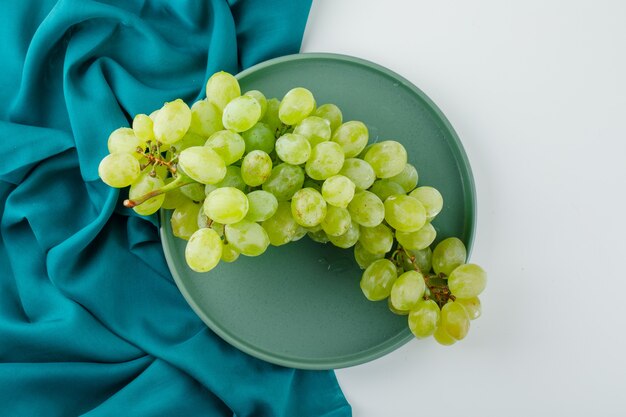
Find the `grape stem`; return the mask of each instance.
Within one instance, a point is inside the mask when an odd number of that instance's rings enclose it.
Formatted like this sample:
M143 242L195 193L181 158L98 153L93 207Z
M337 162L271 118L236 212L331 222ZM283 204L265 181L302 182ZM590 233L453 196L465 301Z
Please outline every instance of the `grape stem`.
M145 165L164 165L174 176L177 172L176 164L171 161L167 161L162 158L160 152L160 143L157 142L158 145L148 146L148 151L146 151L142 148L138 147L136 151L141 154L148 159L148 163Z
M123 203L124 206L128 208L132 208L137 206L152 198L165 193L174 189L196 182L186 175L179 174L174 180L167 184L135 199L126 199Z

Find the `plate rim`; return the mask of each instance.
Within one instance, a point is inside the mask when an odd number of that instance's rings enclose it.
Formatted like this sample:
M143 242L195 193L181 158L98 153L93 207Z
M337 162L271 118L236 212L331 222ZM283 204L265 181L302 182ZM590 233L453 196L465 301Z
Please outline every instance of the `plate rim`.
M322 370L345 368L370 362L396 350L415 338L407 326L402 332L382 343L357 352L325 360L312 359L308 360L289 359L279 354L268 352L247 342L224 330L211 319L196 303L184 284L174 264L172 249L167 243L165 226L170 224L166 214L172 211L160 209L158 218L161 243L168 268L177 287L186 301L199 318L217 335L232 346L252 356L277 365L299 369ZM460 170L466 195L465 200L469 200L469 209L465 211L465 220L467 227L466 245L469 259L475 235L477 204L474 178L470 163L464 148L455 130L447 118L439 108L424 92L403 76L379 64L360 58L348 55L332 53L297 53L267 60L250 67L234 75L238 80L265 68L290 61L323 59L353 63L375 70L401 83L424 101L439 119L449 133L454 145L451 149L455 157L464 169Z

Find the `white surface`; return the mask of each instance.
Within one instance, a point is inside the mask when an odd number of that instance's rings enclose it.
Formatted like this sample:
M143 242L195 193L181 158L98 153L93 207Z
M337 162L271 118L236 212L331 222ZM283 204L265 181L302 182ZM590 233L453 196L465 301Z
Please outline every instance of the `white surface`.
M316 0L311 12L301 51L343 53L369 59L400 73L426 92L448 117L464 144L474 171L478 196L478 225L472 260L486 267L490 280L483 298L483 317L473 323L467 339L448 349L431 341L413 341L397 351L371 363L336 372L356 417L451 416L626 416L626 302L626 273L626 70L626 1L432 1Z

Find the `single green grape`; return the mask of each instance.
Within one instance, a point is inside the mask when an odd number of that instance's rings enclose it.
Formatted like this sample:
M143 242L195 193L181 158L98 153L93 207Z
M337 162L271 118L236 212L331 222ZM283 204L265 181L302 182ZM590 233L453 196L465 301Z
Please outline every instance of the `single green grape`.
M402 172L388 179L400 185L403 189L404 193L408 193L412 191L416 186L418 182L418 175L417 171L415 167L409 163L407 163L404 168Z
M424 207L417 199L403 194L404 195L393 195L387 198L384 203L384 217L389 225L398 231L405 232L412 232L417 231L426 224L426 212Z
M222 123L224 128L235 132L243 132L253 127L261 118L261 106L257 100L253 97L243 95L245 96L236 97L228 103L224 109L222 117Z
M404 316L408 315L410 311L408 310L402 310L396 309L393 305L391 301L391 298L387 298L387 303L389 310L393 313L397 315Z
M332 236L328 235L328 238L331 243L336 246L345 249L347 249L353 246L357 243L360 236L360 231L358 223L352 221L347 231L343 234L339 236Z
M262 226L255 222L245 219L233 224L226 224L224 230L225 236L229 244L233 246L237 251L246 256L258 256L265 252L270 243L268 235Z
M360 286L366 298L372 301L377 301L385 299L390 295L393 285L397 278L397 272L396 267L389 259L380 259L370 264L364 272L360 282Z
M291 199L295 192L302 188L304 181L304 172L301 167L292 165L286 163L282 163L274 167L271 172L270 176L262 185L262 189L275 195L279 202Z
M329 121L320 117L314 116L309 116L301 121L294 129L293 133L301 135L309 141L311 148L322 142L329 141L331 137L331 129Z
M143 196L164 186L165 185L164 181L161 177L157 176L154 177L150 176L148 170L140 175L138 179L130 186L129 193L129 199L133 200ZM164 193L151 198L132 208L135 212L141 215L149 215L155 213L161 206L165 198Z
M226 130L223 130L216 132L207 139L205 143L205 146L214 150L223 160L226 165L230 165L239 160L243 155L245 151L245 143L242 137L237 133Z
M263 118L266 112L267 108L267 100L265 96L261 91L257 90L250 90L243 94L244 96L248 96L253 98L258 102L261 107L261 116L259 117Z
M277 131L281 127L282 123L279 117L279 113L280 101L275 98L267 100L267 107L265 115L261 120L271 131L274 138Z
M413 270L402 273L393 284L390 295L392 305L399 310L412 310L422 299L426 288L423 275L418 272Z
M242 177L242 173L241 168L237 166L232 165L227 167L227 171L225 177L219 182L214 185L208 184L205 187L205 194L208 195L207 190L208 187L214 187L215 189L225 187L233 187L238 189L242 191L246 191L246 184Z
M297 87L287 92L280 103L278 115L283 124L294 126L299 123L314 111L316 104L312 93L308 90L301 87Z
M358 158L346 158L342 168L339 173L349 178L355 185L358 190L366 190L370 188L376 179L376 174L370 164L363 160Z
M191 108L191 119L189 131L205 138L209 137L216 132L224 129L222 121L222 111L213 103L205 99L194 103Z
M443 208L443 200L442 196L437 189L427 186L424 186L416 188L408 195L417 199L422 203L426 210L427 217L429 220L434 218Z
M340 109L334 104L325 104L315 109L314 115L328 120L331 130L331 131L335 131L342 123L342 113Z
M299 240L306 236L308 232L308 229L304 227L300 226L296 231L291 241L294 242Z
M380 224L385 217L385 207L382 201L374 194L368 191L361 191L356 193L348 206L348 209L353 220L365 227L374 227Z
M376 181L375 181L369 189L369 191L375 194L384 202L389 196L396 195L404 195L405 193L404 188L399 184L387 179L381 179Z
M259 150L254 150L247 154L243 159L241 166L241 173L244 183L250 186L255 187L264 183L271 176L272 170L272 161L270 156L266 152Z
M247 213L249 206L248 200L245 194L239 189L232 187L225 187L214 190L206 197L203 208L206 215L211 219L217 222L225 224L231 224L236 223L244 219Z
M329 242L329 239L327 234L322 230L319 230L314 232L308 230L307 234L309 238L316 242L324 244Z
M239 258L240 253L235 249L233 245L229 244L224 244L222 250L221 260L228 263L231 263L235 261Z
M222 71L212 75L207 82L206 88L207 100L214 105L221 111L223 111L227 104L232 100L241 95L241 90L238 82L236 78L230 74Z
M354 196L356 187L354 183L347 177L342 175L335 175L324 180L321 189L321 193L328 204L338 207L346 208Z
M423 274L427 274L431 271L432 267L432 251L429 247L422 250L406 250L414 259L415 263L419 269ZM403 258L403 266L405 270L415 269L409 259Z
M242 133L242 137L245 143L245 152L249 153L255 150L260 150L269 154L274 150L275 144L275 138L274 133L267 124L260 122L255 124L252 128Z
M480 301L478 297L464 298L459 298L457 297L455 301L463 306L467 312L470 320L474 320L480 317L482 310Z
M292 197L291 204L292 216L298 224L304 227L312 227L320 224L325 217L327 212L327 205L321 194L316 190L312 188L304 188L297 191Z
M462 340L468 333L470 322L468 313L462 305L456 302L448 302L441 308L441 322L440 326L444 329L446 333L456 340Z
M359 121L348 121L337 128L334 132L331 140L341 145L346 158L356 157L366 146L369 138L368 130L365 124Z
M421 339L428 337L434 334L439 323L441 314L440 309L436 302L432 300L422 300L416 304L410 312L408 318L409 328L416 338Z
M304 163L308 160L311 153L311 146L308 140L304 136L294 133L287 133L277 139L275 145L276 154L283 161L293 165L299 165Z
M98 169L98 173L103 182L112 187L118 188L122 188L127 186L134 182L139 176L141 172L140 163L134 156L127 153L108 154L100 163Z
M193 146L184 150L179 154L178 163L178 167L188 176L199 183L206 184L215 184L222 180L225 176L227 171L225 162L219 154L211 148L204 146Z
M446 331L440 324L436 329L433 335L435 340L440 344L444 346L448 346L452 345L456 343L456 340L446 332Z
M272 193L261 190L255 190L246 195L249 202L249 207L246 219L251 221L260 222L268 219L274 215L278 207L278 201Z
M140 159L144 154L137 152L138 147L143 150L146 146L145 141L138 137L136 135L132 128L118 128L110 134L107 145L108 147L109 153L113 154L118 153L126 153L131 155L137 159Z
M389 178L399 174L403 171L407 162L407 152L403 145L398 142L390 140L376 143L368 150L363 159L371 165L375 172L378 178Z
M448 281L449 288L452 294L460 298L470 298L477 297L485 289L487 279L486 272L479 266L475 264L464 264L457 267L449 274Z
M206 136L201 136L195 133L188 131L182 139L175 144L176 151L180 152L190 147L195 146L204 146L206 140ZM168 155L167 159L171 159L171 155Z
M396 238L401 245L406 249L411 250L421 250L430 246L436 238L436 230L430 223L426 223L422 228L415 232L406 232L396 231Z
M175 188L175 189L168 191L165 195L163 203L161 207L164 209L174 209L187 203L193 201L182 193L180 188ZM174 179L170 177L164 181L166 185Z
M200 202L205 199L205 185L198 183L190 183L179 188L180 192L186 197L193 201Z
M346 233L350 227L351 223L351 218L347 209L328 205L326 215L321 223L321 227L327 235L334 236L340 236Z
M321 142L312 149L310 157L306 163L305 168L307 175L315 180L324 180L334 175L338 174L343 166L345 158L341 146L334 142L328 141L326 142Z
M365 249L374 254L385 254L391 250L394 240L393 231L382 223L373 227L367 227L361 226L359 242L365 247Z
M291 210L291 203L287 201L279 201L277 209L273 216L262 222L262 226L267 233L271 244L275 246L280 246L290 242L300 227L293 217Z
M201 208L200 204L188 200L176 208L172 213L170 222L173 234L181 239L188 240L195 231L199 229L197 222L198 213Z
M368 251L359 240L354 247L354 253L355 259L357 263L361 269L365 269L372 263L377 260L384 258L385 253L381 253L375 254Z
M153 121L148 115L144 114L137 114L133 119L132 125L132 129L137 137L145 144L146 142L155 140L153 128Z
M191 111L185 102L180 99L175 100L164 104L164 105L155 116L153 124L153 128L155 139L165 145L171 145L182 139L189 129L191 121Z
M185 249L185 258L188 265L191 269L197 272L207 272L214 268L219 263L222 253L223 247L223 243L216 231L210 228L200 228L190 237Z
M442 240L435 248L432 255L432 265L434 272L438 274L441 273L448 275L456 268L466 262L467 254L465 246L461 240L455 237L453 237Z
M306 177L304 182L302 188L313 188L320 192L322 192L322 186L319 182L312 179L308 177Z

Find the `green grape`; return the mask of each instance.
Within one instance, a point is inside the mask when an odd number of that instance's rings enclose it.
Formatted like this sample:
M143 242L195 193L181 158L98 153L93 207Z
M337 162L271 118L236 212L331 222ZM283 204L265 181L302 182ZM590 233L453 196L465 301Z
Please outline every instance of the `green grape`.
M379 259L384 258L385 253L381 253L375 254L368 251L359 240L354 247L354 253L355 259L357 263L361 269L366 269L370 264Z
M365 190L370 188L376 179L376 175L373 168L364 160L357 158L346 158L340 174L345 176L352 180L358 190Z
M157 115L158 115L160 109L157 109L150 113L149 118L152 120L153 124L155 120ZM154 135L154 132L153 133Z
M212 103L222 112L228 103L235 98L240 96L241 92L239 84L235 77L228 73L221 71L212 75L207 82L206 88L207 100Z
M410 330L414 334L416 338L421 339L428 337L434 334L440 320L440 309L436 302L432 300L422 300L413 307L409 314L408 321Z
M418 175L417 171L415 167L409 163L407 163L404 168L402 172L388 179L400 185L403 189L404 193L408 193L413 190L416 186L418 182Z
M375 144L376 143L369 143L361 152L356 158L363 159L368 152Z
M351 223L351 218L347 209L328 205L326 215L321 223L321 227L326 234L332 236L340 236L346 233L350 227Z
M344 152L346 158L356 157L366 146L369 138L368 130L365 124L359 121L350 121L342 124L339 128L335 130L332 137L332 141L340 144Z
M331 131L335 131L342 123L342 113L340 109L336 105L332 104L324 104L316 109L314 115L328 120L330 125Z
M445 346L449 346L454 344L457 342L456 341L453 337L449 335L443 327L439 326L438 326L435 331L433 335L435 340L440 344Z
M180 188L176 188L165 193L164 201L161 207L164 209L175 209L179 206L192 201L182 193ZM170 177L165 180L166 185L174 179Z
M308 233L308 229L301 226L296 230L296 231L291 241L294 242L299 240L303 238Z
M262 222L262 226L267 233L271 244L275 246L280 246L290 242L300 227L296 222L292 215L291 208L291 203L286 201L280 201L276 211L272 217Z
M304 188L297 191L292 197L291 204L292 216L298 224L304 227L312 227L320 224L326 215L327 211L327 205L321 194L313 188Z
M360 236L359 240L366 250L374 254L384 254L390 251L392 247L394 239L393 231L382 223L373 227L365 227L361 226L360 231Z
M155 139L165 145L171 145L182 139L189 129L191 121L191 111L185 102L180 99L175 100L164 104L164 105L155 116L153 124L153 128Z
M316 242L324 244L330 241L327 234L322 230L319 230L314 232L309 231L307 234L309 238Z
M378 301L387 298L391 293L393 285L397 278L397 272L396 267L389 259L381 259L375 261L369 265L363 274L360 282L360 286L366 298L372 301Z
M206 197L204 204L204 212L210 219L223 224L229 224L236 223L244 219L247 213L249 206L248 200L245 194L239 189L232 187L223 187L215 190Z
M466 249L462 241L454 237L453 237L442 240L434 249L432 256L432 265L434 272L438 274L441 273L448 275L457 267L465 263L467 255Z
M310 157L306 163L305 169L308 176L316 180L324 180L334 175L338 174L342 167L345 159L343 151L340 145L334 142L326 141L328 142L321 142L312 149Z
M180 192L186 197L194 201L199 202L205 200L205 186L202 184L196 183L192 183L183 186L179 188Z
M198 213L197 222L198 228L201 228L210 227L214 224L217 224L217 222L210 223L211 221L205 214L203 209L200 209ZM223 236L223 234L219 236ZM203 200L202 203L200 204L203 204Z
M240 253L230 244L224 244L222 250L221 260L228 263L231 263L235 261L239 258Z
M149 175L149 172L145 172L139 176L139 178L130 186L129 193L129 199L133 200L143 196L146 194L161 188L165 185L163 179L158 176L153 177ZM133 210L140 215L149 215L155 213L161 206L165 197L164 193L147 200L139 205L133 207Z
M313 188L320 192L322 192L322 185L318 182L308 177L306 177L302 188Z
M391 301L391 298L387 298L387 303L389 310L393 313L397 315L408 315L410 311L408 310L402 310L396 309L393 305Z
M230 165L239 160L243 155L245 151L245 143L243 139L239 134L226 130L222 130L215 133L208 138L205 143L205 146L212 149L222 158L226 165Z
M293 133L302 135L307 139L312 147L313 147L322 142L329 141L331 137L331 129L328 120L315 116L309 116L300 122L295 128Z
M426 288L424 278L418 271L407 271L400 275L392 286L391 293L391 302L394 307L399 310L411 310L421 301Z
M170 222L173 234L181 239L188 240L195 231L199 228L197 223L198 213L201 209L201 205L188 200L188 201L177 207L172 213Z
M268 235L262 226L255 222L245 219L233 224L226 224L224 229L226 238L229 244L234 247L237 251L246 256L257 256L265 252L270 243Z
M432 262L431 264L432 255L432 251L429 246L428 248L421 250L407 250L408 253L414 257L414 261L417 266L422 273L426 274L430 272L432 268ZM405 270L409 270L414 269L413 264L408 259L404 258L404 262L403 265Z
M412 232L417 231L426 224L426 212L422 204L415 198L405 195L394 195L387 198L384 203L384 217L389 225L398 231L405 232Z
M225 226L224 224L213 221L210 225L209 227L214 230L215 230L218 235L218 236L223 237L224 235ZM200 212L203 212L203 210L200 210ZM202 227L207 227L205 226L204 226Z
M205 197L209 195L210 193L219 188L221 188L217 185L221 183L220 181L220 183L212 184L206 184L204 187L204 189Z
M261 91L257 90L250 90L243 94L244 96L248 96L254 98L258 102L261 107L261 114L260 118L263 118L266 112L267 108L267 100L265 96Z
M206 138L210 136L216 132L224 129L222 122L222 111L214 104L205 99L206 100L200 100L194 103L191 108L191 120L189 130L191 132Z
M311 153L311 146L308 140L304 136L293 133L287 133L277 139L275 145L276 154L283 161L293 165L299 165L305 163L308 159Z
M440 325L448 335L457 340L462 340L467 334L470 324L469 315L463 306L456 302L448 302L441 308L441 321Z
M448 281L449 288L453 295L460 298L470 298L478 296L485 289L487 280L486 273L481 267L475 264L464 264L457 267L449 274Z
M456 298L455 302L459 303L464 307L468 314L470 320L473 320L479 318L481 314L481 303L478 297L473 297L469 298Z
M332 236L328 235L329 241L334 245L341 248L347 249L353 246L357 243L360 236L360 231L358 223L352 221L349 228L343 235L337 236Z
M145 114L137 114L134 118L132 124L132 129L135 135L140 139L142 143L155 140L153 128L153 121L150 117Z
M278 202L275 196L269 192L261 190L257 190L249 193L247 196L249 203L249 207L246 219L251 221L260 222L268 219L274 215L278 207Z
M236 132L243 132L253 127L261 118L261 106L255 98L248 96L240 96L229 102L223 110L222 121L224 128Z
M141 172L140 162L132 155L125 153L117 153L105 156L100 163L98 169L98 173L103 182L112 187L118 188L122 188L127 186L134 182L139 176Z
M296 125L312 113L315 109L315 100L312 93L308 90L301 87L297 87L286 93L280 104L278 114L280 120L287 125Z
M304 181L304 173L301 167L292 165L286 163L282 163L273 168L270 176L262 185L262 189L275 195L279 202L291 199L295 192L302 188Z
M389 196L396 195L404 195L405 192L402 186L392 181L386 179L382 179L374 182L369 191L375 194L384 202Z
M205 187L205 194L207 195L214 189L225 187L233 187L238 189L242 191L246 191L246 184L242 177L242 169L237 166L232 165L227 167L226 175L221 181L213 185L208 183Z
M436 237L436 231L430 223L426 223L422 228L415 232L406 232L396 231L396 238L401 245L406 249L411 250L421 250L430 246Z
M244 183L253 187L261 185L271 176L272 170L272 161L270 156L266 152L259 150L254 150L247 154L242 161L241 169L241 173Z
M223 246L222 240L215 230L208 228L201 228L192 235L187 243L185 250L185 258L188 265L191 269L197 272L207 272L214 268L219 262L222 254Z
M269 154L274 150L275 144L275 138L274 133L267 124L260 122L255 124L252 128L242 133L245 144L245 152L249 153L255 150L260 150Z
M309 232L316 232L322 230L323 230L321 222L320 224L310 227L306 227L305 229Z
M356 187L354 183L347 177L342 175L335 175L326 179L322 185L321 190L323 197L329 204L337 207L346 208L354 196Z
M175 147L176 151L180 152L190 147L195 146L204 146L206 141L206 137L191 132L187 132L183 138L178 142L177 142Z
M361 191L356 193L348 206L348 209L353 220L365 227L374 227L380 224L385 217L385 207L380 199L374 194L368 191Z
M146 147L146 143L141 139L135 135L133 129L127 128L118 128L111 133L108 139L108 149L111 154L120 153L127 153L138 159L140 159L144 154L137 152L137 148L141 148L142 150Z
M188 176L194 180L203 184L214 184L220 182L225 176L227 171L225 162L220 155L211 148L204 146L193 146L184 150L179 154L178 163L178 167Z
M389 178L399 174L403 171L407 162L407 152L403 145L395 141L388 140L374 144L365 155L363 159L371 165L375 172L378 178Z
M275 98L267 100L267 109L265 115L261 121L268 126L268 127L271 130L273 137L282 124L281 120L279 118L279 113L280 101Z
M426 210L426 215L429 220L433 218L442 210L443 206L443 200L442 196L437 189L427 186L423 186L415 189L409 195L417 199L422 203Z

